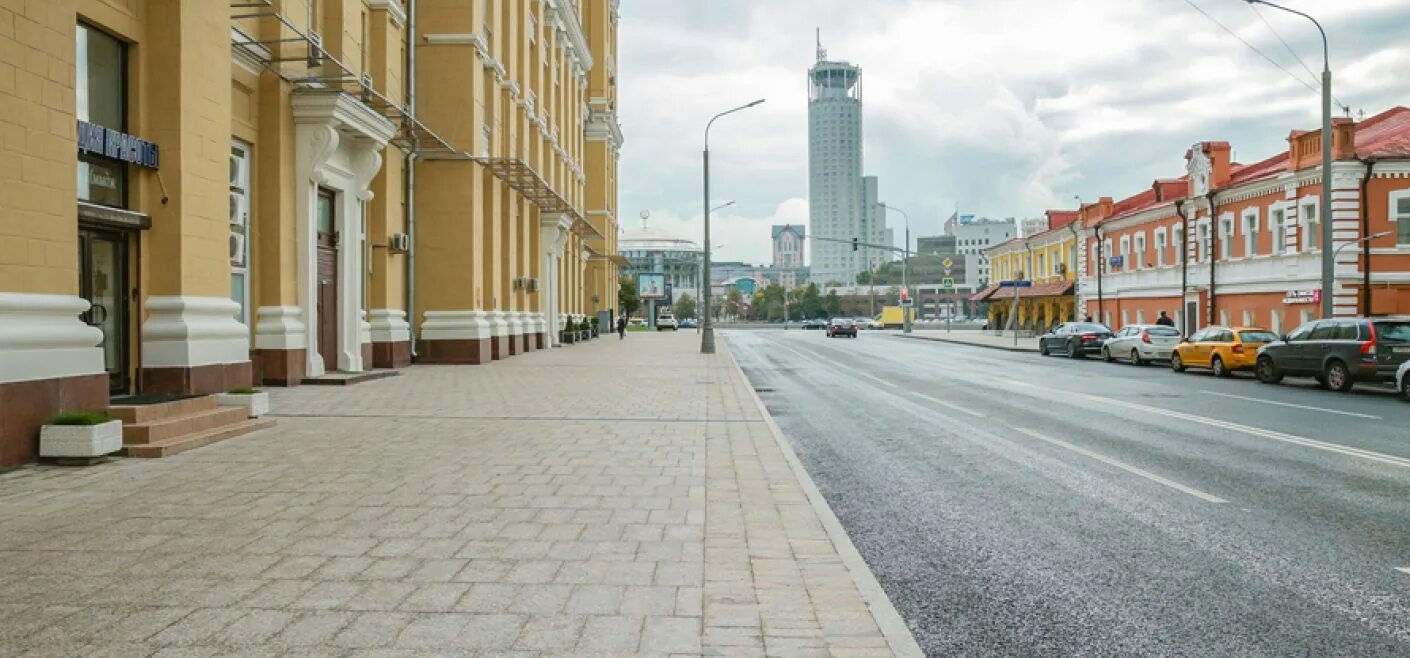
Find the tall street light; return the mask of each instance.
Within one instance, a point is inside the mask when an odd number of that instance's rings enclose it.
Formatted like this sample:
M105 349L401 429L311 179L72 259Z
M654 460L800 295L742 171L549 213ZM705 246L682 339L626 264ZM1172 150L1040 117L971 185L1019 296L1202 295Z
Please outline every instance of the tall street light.
M1322 125L1321 136L1322 162L1321 166L1322 190L1320 201L1322 269L1322 289L1321 312L1323 318L1330 318L1333 314L1333 302L1335 258L1332 247L1333 233L1333 223L1331 215L1332 177L1331 86L1332 82L1329 64L1329 48L1325 31L1318 21L1306 13L1264 0L1246 0L1250 4L1261 4L1306 18L1316 26L1322 38L1324 49L1324 67L1321 78L1322 96Z
M720 113L711 118L705 127L704 136L703 164L704 220L704 256L702 278L708 292L710 284L711 247L710 242L710 179L709 156L709 137L710 129L714 122L724 116L760 105L766 100L759 99L749 103ZM704 319L702 323L701 353L710 354L715 353L715 345L711 307L711 294L704 294Z
M910 298L908 283L908 268L910 255L909 218L907 213L901 209L882 202L883 209L900 213L905 221L905 228L904 247L902 251L903 259L903 292ZM911 334L911 318L910 307L903 306L903 333ZM914 304L914 299L909 300Z

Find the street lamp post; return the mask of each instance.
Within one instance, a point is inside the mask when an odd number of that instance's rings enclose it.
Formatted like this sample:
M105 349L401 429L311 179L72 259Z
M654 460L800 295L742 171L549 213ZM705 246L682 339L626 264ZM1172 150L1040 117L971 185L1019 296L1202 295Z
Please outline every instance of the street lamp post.
M1323 318L1330 318L1333 314L1333 294L1335 283L1335 254L1331 247L1334 233L1331 213L1332 177L1331 86L1332 82L1329 64L1329 47L1325 31L1318 21L1306 13L1264 0L1246 0L1251 4L1261 4L1306 18L1316 26L1322 39L1324 48L1324 67L1321 77L1322 107L1322 123L1321 138L1322 160L1321 167L1322 189L1320 201L1321 241L1322 253L1322 289L1321 312Z
M703 277L703 272L697 270L697 295L696 302L698 308L703 302L703 296L710 294L710 289L708 283ZM737 202L732 200L710 209L711 213L733 205ZM702 331L701 326L704 321L697 321L696 326L698 335ZM708 306L704 306L702 310L708 310ZM717 249L725 245L716 245Z
M909 259L910 255L909 218L907 213L902 209L886 204L880 204L887 210L893 210L901 214L905 221L904 247L902 251L903 259L903 291L909 299L908 276ZM903 318L903 333L908 334L912 332L910 307L902 306Z
M710 285L710 267L711 263L710 242L710 190L709 148L708 144L710 129L714 122L724 116L756 106L764 102L763 98L720 113L711 118L704 130L703 168L704 218L704 259L702 271L703 284L707 290ZM715 350L710 294L706 293L704 300L704 317L701 340L701 353L713 354Z

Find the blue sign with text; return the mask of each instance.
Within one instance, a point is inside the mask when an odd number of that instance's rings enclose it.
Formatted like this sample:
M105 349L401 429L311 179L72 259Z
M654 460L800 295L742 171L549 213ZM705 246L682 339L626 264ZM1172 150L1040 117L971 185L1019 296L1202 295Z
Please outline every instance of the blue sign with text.
M1007 281L1001 281L998 285L1002 288L1026 288L1032 286L1032 281L1024 280L1011 280Z
M156 144L127 134L81 120L77 124L77 148L79 152L97 155L157 170L159 164L159 149Z

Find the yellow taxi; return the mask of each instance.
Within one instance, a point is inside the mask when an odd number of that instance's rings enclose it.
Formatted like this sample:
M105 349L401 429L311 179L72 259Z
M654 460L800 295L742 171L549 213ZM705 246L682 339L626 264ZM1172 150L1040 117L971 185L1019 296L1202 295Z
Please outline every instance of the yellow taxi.
M1173 371L1182 372L1188 368L1209 368L1217 377L1226 377L1239 370L1252 370L1255 366L1258 347L1278 339L1276 334L1264 328L1211 326L1195 333L1181 342L1172 352L1170 364Z

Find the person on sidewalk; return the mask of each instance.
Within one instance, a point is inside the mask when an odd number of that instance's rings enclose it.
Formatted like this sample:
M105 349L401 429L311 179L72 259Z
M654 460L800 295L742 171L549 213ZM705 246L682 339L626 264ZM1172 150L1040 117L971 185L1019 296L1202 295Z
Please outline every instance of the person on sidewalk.
M624 340L627 323L625 316L619 315L617 319L616 327L619 335L619 340Z
M1156 325L1163 326L1174 327L1175 325L1173 319L1169 317L1165 310L1160 310L1158 319L1156 321Z

